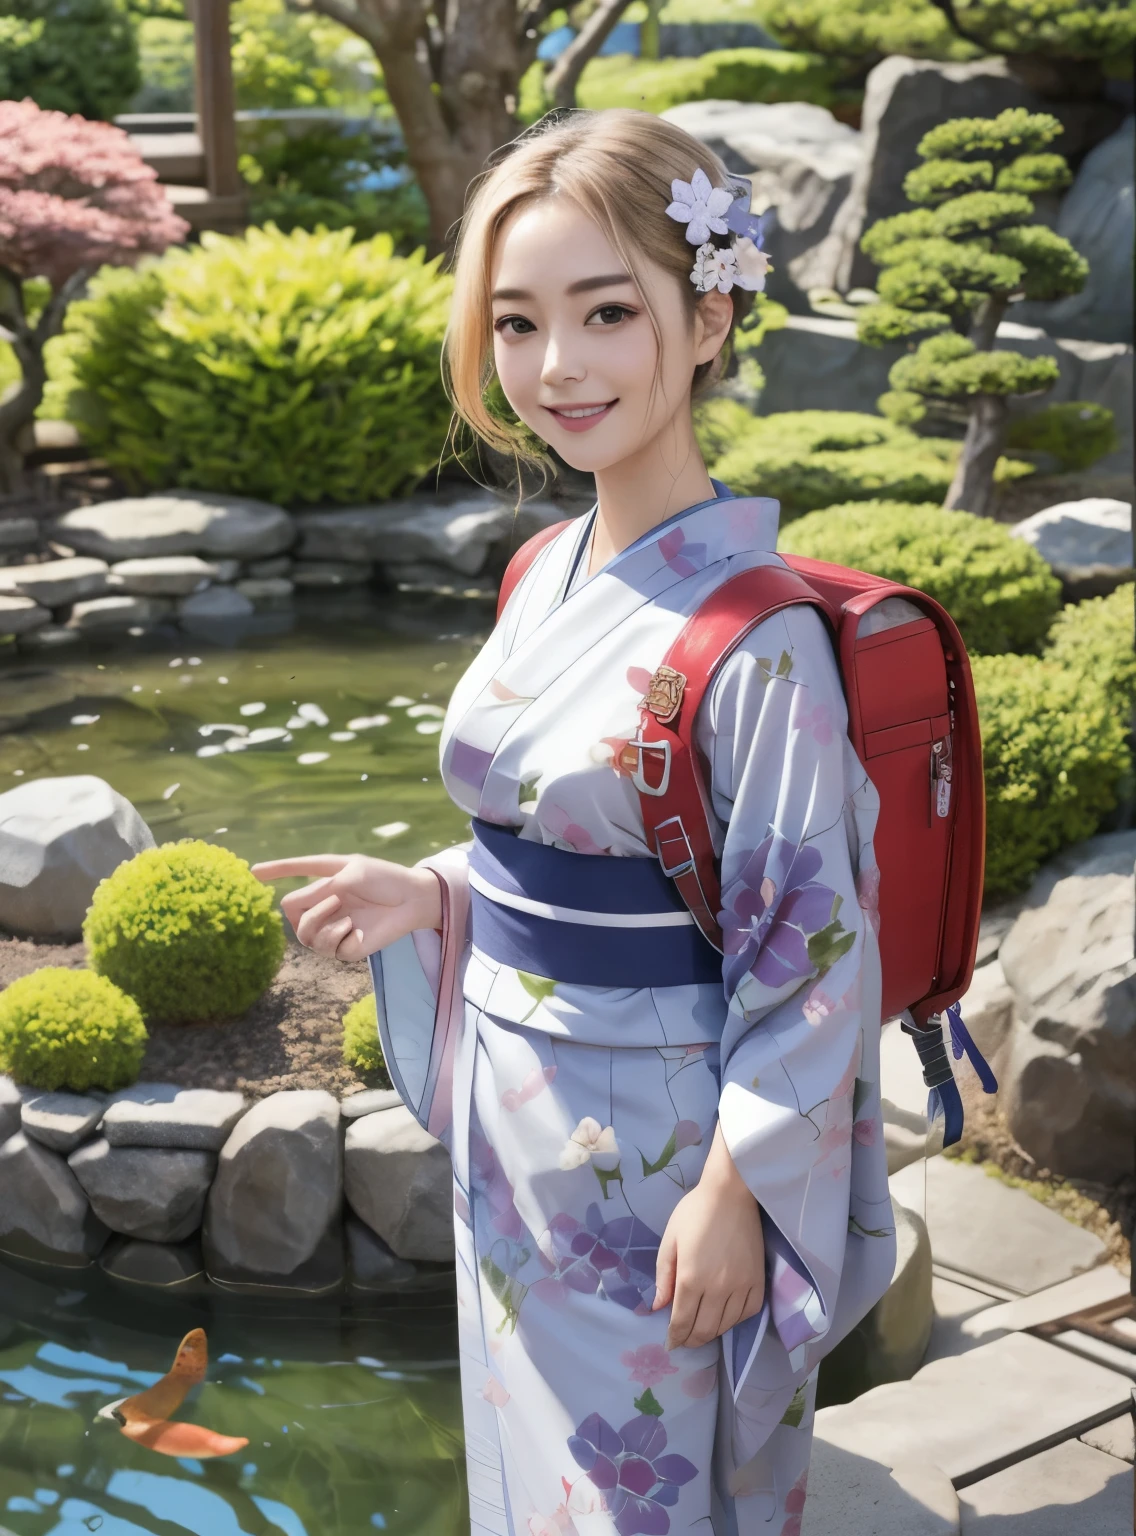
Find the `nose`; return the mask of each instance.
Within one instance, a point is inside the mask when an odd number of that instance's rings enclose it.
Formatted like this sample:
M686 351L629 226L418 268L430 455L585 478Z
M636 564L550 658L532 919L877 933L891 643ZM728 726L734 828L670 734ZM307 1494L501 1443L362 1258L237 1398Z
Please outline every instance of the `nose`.
M554 388L568 382L582 382L586 375L586 367L580 354L570 344L567 338L555 328L550 328L542 362L541 381L543 385Z

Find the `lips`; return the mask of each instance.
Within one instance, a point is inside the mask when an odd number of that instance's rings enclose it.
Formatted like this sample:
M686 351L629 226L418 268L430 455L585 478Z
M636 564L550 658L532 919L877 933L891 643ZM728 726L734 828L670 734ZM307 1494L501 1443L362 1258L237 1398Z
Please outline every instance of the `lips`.
M581 403L562 407L545 407L563 429L572 432L582 432L588 430L604 420L618 402L616 399L606 402Z

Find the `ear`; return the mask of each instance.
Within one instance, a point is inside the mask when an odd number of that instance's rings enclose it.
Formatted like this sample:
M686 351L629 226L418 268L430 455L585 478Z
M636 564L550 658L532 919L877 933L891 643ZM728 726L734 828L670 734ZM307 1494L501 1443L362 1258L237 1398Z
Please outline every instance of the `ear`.
M695 364L707 363L718 355L726 341L734 315L733 301L729 294L714 288L700 297L695 310Z

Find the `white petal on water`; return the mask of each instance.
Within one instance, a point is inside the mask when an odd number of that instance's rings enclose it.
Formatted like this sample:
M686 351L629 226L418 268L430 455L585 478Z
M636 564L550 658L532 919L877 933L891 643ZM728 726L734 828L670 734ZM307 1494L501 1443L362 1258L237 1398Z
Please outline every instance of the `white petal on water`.
M223 684L227 684L229 680L226 676L218 676L217 683Z
M410 824L404 821L394 821L394 822L371 828L373 834L384 840L396 837L410 829Z
M388 701L388 707L393 708L404 708L413 704L415 701L411 698L401 695L397 695Z
M220 827L214 830L214 835L224 834L228 832L228 827Z
M238 735L244 736L249 734L249 728L243 724L235 723L209 723L198 727L200 736L208 736L218 730L231 732Z
M223 750L230 752L241 751L245 749L248 743L247 737L241 736L228 737L224 744Z
M356 739L356 732L351 730L329 732L329 740L337 742L344 742Z
M446 710L442 707L435 704L415 704L406 710L407 716L411 718L427 717L444 718Z
M168 667L172 669L182 666L184 663L183 658L178 657L173 659L168 662Z
M385 714L375 714L377 715L355 717L347 722L347 730L358 731L374 727L382 726L390 723L390 716Z
M263 727L252 730L246 739L246 745L250 745L287 738L289 733L282 727Z
M187 658L188 665L193 666L200 665L202 658L195 656L191 656Z
M71 717L70 722L73 725L88 725L97 722L102 716L97 715L78 715Z
M258 714L264 711L267 706L264 702L251 702L240 705L239 711L241 715L246 716Z
M162 800L168 800L180 787L180 781L176 781L165 789L162 793Z
M296 761L302 765L310 765L319 763L329 758L330 754L325 752L307 752L298 755Z
M131 692L137 692L142 691L142 685L134 684L131 688Z
M306 718L298 714L293 714L287 722L288 729L300 729L305 727L311 722Z
M82 751L89 750L88 744L84 743L80 743L76 745L76 750Z
M429 735L439 733L443 727L443 722L439 720L427 720L418 722L415 728L417 733L425 735Z
M205 758L224 753L225 747L219 744L210 744L198 748L195 754L198 758Z
M327 715L318 704L308 702L299 704L297 714L304 719L321 726L325 726L329 723Z

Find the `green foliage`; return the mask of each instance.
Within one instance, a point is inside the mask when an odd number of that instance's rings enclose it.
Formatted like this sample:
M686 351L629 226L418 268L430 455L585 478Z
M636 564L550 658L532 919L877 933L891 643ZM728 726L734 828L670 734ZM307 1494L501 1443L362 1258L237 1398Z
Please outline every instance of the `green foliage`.
M1021 262L1024 269L1022 288L1023 297L1036 300L1050 300L1081 291L1088 274L1088 262L1063 238L1042 224L1003 229L997 239L998 249Z
M252 874L246 861L224 848L198 839L186 838L139 852L98 883L82 929L92 969L131 995L148 1021L205 1022L239 1016L252 1006L274 979L286 948L282 918L273 907L273 891Z
M1018 450L1041 451L1051 454L1057 461L1059 470L1066 472L1084 470L1098 459L1116 450L1119 445L1112 410L1093 402L1073 401L1050 405L1029 415L1012 419L1007 432L1007 446Z
M935 505L915 505L890 501L871 501L831 507L812 513L789 526L778 543L780 550L849 566L916 587L939 601L952 614L971 652L1037 651L1059 609L1061 585L1038 553L999 524L962 512L948 512Z
M986 895L994 898L1022 889L1044 860L1061 847L1090 836L1116 801L1117 789L1131 769L1125 731L1110 698L1100 682L1051 656L977 655L972 662L982 732L987 815Z
M0 0L0 98L20 100L30 96L41 108L76 113L92 119L108 119L124 110L140 83L138 52L133 24L121 0Z
M1049 633L1047 656L1077 677L1100 686L1104 691L1124 729L1130 726L1136 705L1136 614L1134 610L1136 586L1128 582L1107 595L1068 605L1062 609Z
M65 1090L80 1093L93 1089L114 1091L137 1080L148 1035L138 1003L110 980L89 970L75 970L61 966L44 966L12 982L0 995L0 1068L21 1084L45 1090Z
M857 319L857 335L859 340L867 345L881 346L948 328L951 323L950 316L935 310L910 310L883 301L864 305ZM877 406L885 415L889 414L878 401Z
M368 993L351 1006L343 1016L343 1060L365 1077L375 1079L375 1086L388 1088L392 1086L379 1037L374 993Z
M804 411L779 413L751 418L747 429L735 418L722 455L711 463L711 472L738 494L771 496L781 500L783 521L833 503L883 498L914 502L942 499L952 478L958 444L919 435L880 416L850 412ZM1008 465L1004 472L1021 474L1023 466Z
M831 105L834 99L834 71L828 62L813 55L771 49L745 48L713 51L694 58L670 58L659 61L637 61L619 55L593 59L584 70L577 93L579 104L585 108L632 107L658 113L687 101L713 99L762 102L807 101L820 105Z
M140 66L141 84L130 103L130 110L140 112L185 112L194 110L194 43L192 25L183 15L154 14L141 17L137 22L136 33Z
M1023 155L1037 155L1063 131L1058 120L1050 114L1029 112L1026 108L1008 108L993 117L954 118L937 125L924 135L917 147L920 158L926 161L946 158L996 160L1000 165Z
M952 332L928 338L911 354L898 360L889 372L889 381L894 391L905 391L945 401L965 400L978 394L1022 395L1049 388L1057 379L1059 370L1056 359L1045 356L1030 358L1012 351L979 351L971 341Z
M352 244L352 230L282 233L270 225L239 238L205 234L200 245L127 270L105 270L92 282L90 298L70 306L63 351L74 383L68 408L91 447L132 485L183 486L240 493L282 503L373 500L408 490L438 461L451 416L438 370L451 281L421 251L399 258L387 234Z
M994 179L993 165L988 161L969 162L943 158L917 167L908 173L904 182L904 192L909 201L918 204L935 204L966 192L990 188Z
M716 468L717 464L736 442L750 433L755 419L749 408L737 400L724 396L714 396L695 402L693 416L696 439L705 463Z
M1011 164L999 171L995 188L1000 191L1021 193L1032 196L1061 189L1070 184L1073 175L1063 157L1056 154L1022 154Z

